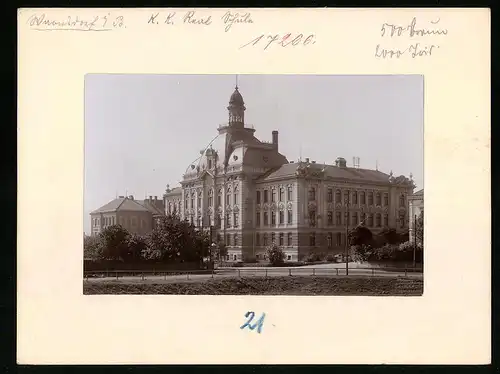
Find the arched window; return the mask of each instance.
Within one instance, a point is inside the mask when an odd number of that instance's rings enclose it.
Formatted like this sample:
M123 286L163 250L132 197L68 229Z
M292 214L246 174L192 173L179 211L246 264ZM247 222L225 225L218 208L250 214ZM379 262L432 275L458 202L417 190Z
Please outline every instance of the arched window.
M276 202L277 193L276 188L272 188L271 191L271 202Z
M309 196L309 200L312 201L316 200L316 191L314 187L310 187L308 194Z
M221 206L222 204L222 189L220 189L218 190L217 199L217 206Z
M403 195L401 195L399 199L399 203L400 207L404 207L405 205L405 196Z
M378 212L376 215L376 227L380 227L381 225L381 216Z
M379 206L381 205L381 196L379 192L377 192L376 195L376 205Z
M284 201L284 188L282 187L280 187L279 192L279 200L280 202Z
M233 199L233 204L238 204L238 192L239 192L237 187L235 187L233 193L234 194Z
M198 192L198 197L197 204L198 208L201 208L202 194L202 192Z
M287 193L287 199L288 201L292 201L293 197L292 192L292 186L288 186Z

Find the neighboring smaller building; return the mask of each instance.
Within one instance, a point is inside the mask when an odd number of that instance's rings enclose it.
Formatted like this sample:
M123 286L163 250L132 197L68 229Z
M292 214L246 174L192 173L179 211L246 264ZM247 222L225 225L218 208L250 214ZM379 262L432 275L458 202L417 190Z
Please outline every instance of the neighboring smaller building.
M409 204L409 240L412 241L414 240L414 236L413 232L415 224L415 219L419 217L422 212L423 214L424 208L424 190L422 189L408 196Z
M91 235L97 235L106 227L114 225L120 225L132 233L143 235L152 231L158 221L159 217L164 216L165 207L163 201L157 197L149 196L149 199L141 200L135 200L133 196L120 196L96 210L90 213L91 219Z

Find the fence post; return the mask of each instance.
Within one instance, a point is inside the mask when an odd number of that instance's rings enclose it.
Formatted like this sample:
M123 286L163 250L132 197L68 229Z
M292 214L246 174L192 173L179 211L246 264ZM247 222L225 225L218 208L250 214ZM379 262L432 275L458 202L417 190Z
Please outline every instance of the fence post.
M167 274L165 271L164 276L164 280L166 280Z
M336 274L338 277L339 273L338 268L336 268Z
M241 277L241 273L239 268L238 271L238 276Z
M191 279L189 277L189 273L187 273L187 280Z
M290 267L289 272L289 276L293 275L291 273L291 271L292 269Z
M115 276L116 274L116 280L118 280L118 272L117 270Z
M144 280L144 274L142 271L141 276L142 280Z
M315 276L315 268L313 268L313 276Z
M374 268L370 269L372 270L372 276L374 276Z
M407 269L405 266L405 277L407 277Z
M267 279L268 273L268 269L265 269L265 276Z

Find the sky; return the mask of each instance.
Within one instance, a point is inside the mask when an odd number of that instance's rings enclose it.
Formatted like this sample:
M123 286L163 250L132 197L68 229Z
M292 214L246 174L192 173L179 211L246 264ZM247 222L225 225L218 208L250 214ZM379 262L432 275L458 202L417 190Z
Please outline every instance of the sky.
M237 79L239 88L246 104L245 123L254 125L257 139L271 141L272 130L279 130L279 150L290 160L309 158L319 163L333 164L336 157L345 157L348 166L352 166L354 156L360 158L360 168L375 169L388 173L392 170L395 176L412 174L418 190L423 187L423 75L328 76L310 75L200 75L89 74L85 76L85 159L84 232L90 233L90 212L109 202L119 195L133 195L138 200L150 195L161 198L168 184L172 187L178 186L184 172L205 146L217 135L217 127L228 120L227 106Z

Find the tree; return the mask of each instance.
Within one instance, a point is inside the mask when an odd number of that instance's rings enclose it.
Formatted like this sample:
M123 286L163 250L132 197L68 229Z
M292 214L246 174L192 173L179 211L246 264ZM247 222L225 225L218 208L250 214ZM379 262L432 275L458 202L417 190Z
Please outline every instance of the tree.
M128 250L124 259L125 261L130 262L137 262L143 259L142 254L147 248L147 244L146 240L143 236L136 234L131 234L128 238L127 244Z
M153 231L148 235L147 242L147 248L142 252L145 259L167 262L181 261L192 262L202 261L202 259L208 255L210 243L209 236L205 233L197 230L186 220L181 220L176 214L162 217Z
M401 243L402 239L401 237L394 228L385 227L378 235L376 235L375 241L376 241L378 245L376 246L383 246L387 244L397 244Z
M348 236L349 240L349 244L352 246L358 246L367 245L371 246L373 243L373 235L371 231L366 227L362 226L358 226L350 232Z
M89 260L96 261L101 259L103 255L103 248L101 240L99 236L92 236L84 235L84 259Z
M128 246L129 232L121 226L117 225L113 225L105 228L99 235L102 245L102 257L105 259L117 260L121 260L128 257Z
M421 211L421 212L417 219L415 223L415 231L414 229L417 246L423 247L424 237L424 211Z
M283 251L276 243L272 243L268 248L267 246L267 256L270 262L273 266L279 265L284 263L285 255Z

